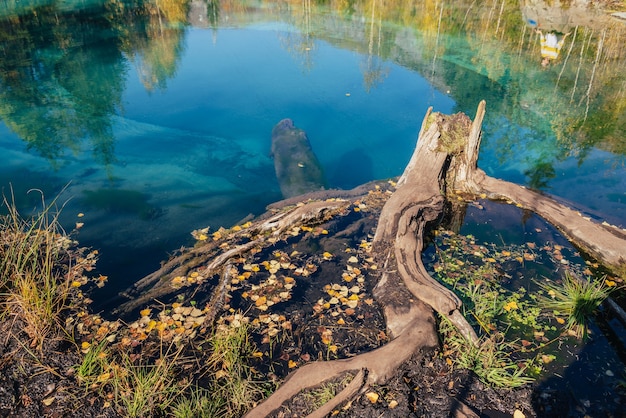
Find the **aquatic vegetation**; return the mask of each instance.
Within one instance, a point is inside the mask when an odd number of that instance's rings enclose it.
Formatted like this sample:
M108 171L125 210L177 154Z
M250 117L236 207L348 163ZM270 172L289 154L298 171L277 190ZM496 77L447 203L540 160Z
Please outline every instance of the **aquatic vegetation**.
M434 271L434 276L455 291L464 302L465 314L481 332L480 344L473 346L456 333L452 326L441 319L440 328L448 353L457 366L473 370L484 382L495 386L514 387L527 383L542 371L543 365L551 362L560 355L553 342L562 340L573 334L578 337L586 337L588 320L620 279L592 279L599 265L589 262L573 262L567 259L576 257L575 251L556 244L546 244L542 246L529 242L519 245L498 245L477 242L475 236L458 234L445 230L436 230L434 238L435 253L427 263ZM552 272L553 279L538 280L533 277L525 278L526 271Z
M459 367L473 371L481 381L492 386L504 388L514 388L532 382L533 378L525 375L527 364L520 365L511 357L511 353L518 349L516 345L505 340L504 334L497 332L482 337L477 345L473 344L461 336L452 324L444 318L441 318L439 330L444 336L444 355L453 358L452 362Z
M544 309L552 311L561 324L565 322L567 329L573 331L578 337L587 338L588 334L588 322L602 302L609 297L612 289L606 279L596 280L576 277L573 273L566 272L565 276L558 282L547 279L536 284L546 292L538 298L539 305ZM565 320L561 319L565 315Z

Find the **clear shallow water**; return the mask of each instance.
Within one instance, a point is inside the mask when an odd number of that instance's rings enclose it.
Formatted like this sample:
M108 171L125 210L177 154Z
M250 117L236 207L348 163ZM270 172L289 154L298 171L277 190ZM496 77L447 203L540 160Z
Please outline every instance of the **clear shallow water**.
M593 71L593 57L568 61L572 66L545 72L528 63L537 47L525 30L520 32L522 47L514 51L470 27L461 31L451 23L448 34L443 27L392 24L360 17L358 9L347 15L325 8L305 11L272 7L272 3L238 12L224 1L215 28L206 28L206 17L198 23L195 9L203 2L181 2L191 8L178 21L163 11L162 19L134 17L131 25L123 13L115 20L94 9L39 10L39 15L59 13L68 19L65 25L54 19L33 20L31 12L21 11L21 21L3 19L1 66L0 181L5 189L12 183L19 206L27 211L39 202L28 189L41 188L49 199L61 192L62 222L70 230L82 212L84 225L78 236L81 243L101 249L100 269L112 279L105 291L113 294L154 269L171 251L190 242L189 232L195 228L229 226L252 214L261 214L266 205L281 198L269 152L272 126L287 116L306 131L331 188L350 188L367 181L398 176L410 157L423 116L429 106L443 113L462 111L472 116L480 99L487 98L488 110L479 165L489 174L522 184L538 185L574 203L598 218L626 226L626 180L623 155L602 143L567 142L573 135L560 117L580 118L585 101L566 104L565 93L543 94L559 75L559 84L579 95L583 88L574 89L574 75ZM609 139L620 134L619 120ZM48 39L50 32L67 35ZM580 40L592 44L593 34Z

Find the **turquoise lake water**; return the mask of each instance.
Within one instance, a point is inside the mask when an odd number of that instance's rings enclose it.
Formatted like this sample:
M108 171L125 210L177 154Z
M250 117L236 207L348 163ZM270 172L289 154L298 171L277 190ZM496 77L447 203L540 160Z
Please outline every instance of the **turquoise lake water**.
M302 12L259 2L240 11L222 8L212 27L194 15L197 7L206 12L207 2L189 2L186 21L168 21L166 16L119 13L88 7L34 6L0 12L0 111L0 182L6 195L11 184L20 210L29 211L41 200L30 189L39 189L64 206L60 219L69 231L77 221L85 223L76 237L84 244L101 250L100 269L111 278L111 294L152 271L174 250L192 242L190 232L196 228L231 226L281 198L270 152L272 126L288 117L307 134L331 188L350 188L371 180L399 176L413 151L421 121L429 106L442 113L462 111L472 117L481 98L488 101L479 165L490 175L541 189L567 200L592 217L626 228L626 170L622 153L625 135L619 117L611 130L599 130L592 143L565 123L578 124L593 97L588 121L595 123L604 103L624 103L624 94L599 90L601 82L624 88L624 78L614 71L624 62L622 54L610 59L606 41L604 67L595 66L593 48L599 49L599 32L580 26L575 41L587 45L578 58L577 46L559 66L544 70L529 62L539 47L531 31L520 30L520 50L510 50L496 30L485 42L484 34L438 24L439 31L373 19L357 10L346 16L324 7ZM556 120L555 114L567 115L567 120Z

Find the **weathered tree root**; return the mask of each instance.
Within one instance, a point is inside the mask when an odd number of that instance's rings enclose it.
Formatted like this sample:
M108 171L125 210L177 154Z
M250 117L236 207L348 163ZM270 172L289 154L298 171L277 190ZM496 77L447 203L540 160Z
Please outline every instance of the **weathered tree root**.
M480 144L480 130L477 122L482 121L485 110L485 102L481 100L470 136L465 148L462 163L458 168L453 188L477 197L483 195L493 200L502 200L511 202L540 216L561 231L566 238L574 245L612 270L619 275L626 275L626 231L610 225L595 222L549 196L540 192L528 189L519 185L487 176L485 172L476 166Z
M411 308L411 316L413 320L407 324L403 333L387 344L375 350L352 358L323 362L316 362L310 363L293 372L281 386L272 396L244 416L249 418L258 417L267 417L279 408L283 402L287 401L303 390L319 385L328 380L347 372L358 371L356 376L348 387L338 394L321 409L308 416L315 417L324 416L337 406L350 399L373 384L388 380L399 366L415 354L415 347L434 348L438 343L435 327L434 317L430 308L420 303L415 303Z

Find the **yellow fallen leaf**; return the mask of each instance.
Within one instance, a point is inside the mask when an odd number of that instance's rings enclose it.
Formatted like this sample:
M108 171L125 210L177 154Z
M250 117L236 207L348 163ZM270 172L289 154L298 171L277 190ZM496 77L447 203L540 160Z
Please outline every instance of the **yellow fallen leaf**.
M140 314L142 317L149 316L151 312L151 309L144 309L140 311Z
M557 317L556 320L559 324L564 324L565 322L565 320L563 318Z
M291 368L289 369L297 367L297 363L294 361L290 359L288 363L288 367Z
M367 392L365 396L367 397L370 402L374 404L375 403L378 401L379 397L379 395L375 392Z
M46 398L42 400L42 402L45 406L49 406L54 402L55 398L56 397L52 396L47 398Z
M525 414L521 411L516 409L514 412L513 417L514 418L525 418Z
M223 377L227 377L229 373L224 370L219 370L219 371L215 373L215 378L216 380L221 378Z
M348 307L353 309L357 307L358 305L358 300L348 300L348 302L346 304Z

